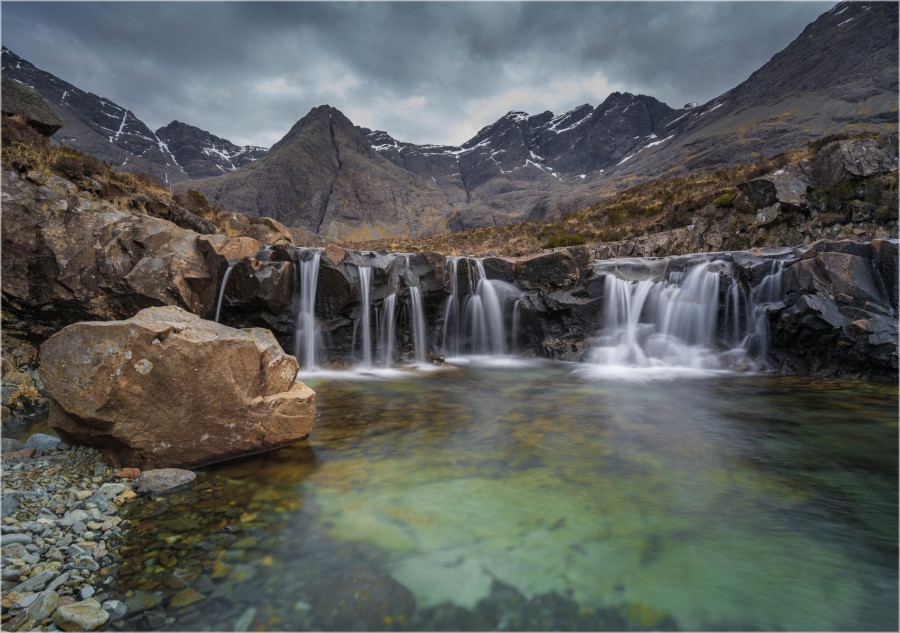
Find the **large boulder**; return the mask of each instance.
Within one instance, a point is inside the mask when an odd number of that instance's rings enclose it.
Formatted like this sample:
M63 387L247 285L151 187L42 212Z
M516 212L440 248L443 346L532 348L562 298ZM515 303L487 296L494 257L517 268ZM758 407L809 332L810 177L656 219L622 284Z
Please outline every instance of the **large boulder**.
M2 77L2 113L9 115L24 114L26 123L42 134L49 137L66 124L63 119L57 115L46 101L34 90L22 83L7 77Z
M158 468L171 467L188 468L281 447L307 438L315 415L315 393L294 378L299 367L294 357L284 354L269 331L259 329L237 330L204 320L175 306L145 309L129 320L73 324L65 328L41 345L41 373L51 399L49 424L67 441L99 447L116 467Z
M804 167L814 186L830 186L848 178L865 178L875 175L893 172L898 169L898 164L896 142L888 136L877 139L873 138L841 141L831 143L818 152Z

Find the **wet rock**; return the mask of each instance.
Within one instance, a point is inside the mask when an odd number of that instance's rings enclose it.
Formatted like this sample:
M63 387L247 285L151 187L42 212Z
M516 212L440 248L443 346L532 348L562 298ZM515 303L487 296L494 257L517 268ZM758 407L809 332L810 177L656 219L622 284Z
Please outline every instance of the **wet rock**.
M792 371L832 376L866 376L878 378L896 379L898 328L893 298L896 294L896 274L882 274L878 258L893 259L884 244L878 244L878 251L872 245L846 241L821 241L812 245L801 255L801 259L785 269L783 277L784 301L774 306L769 315L772 361L776 366Z
M58 606L60 597L55 591L45 591L38 595L36 599L27 610L28 617L34 621L39 623L51 616Z
M104 625L109 619L109 615L95 599L88 599L71 605L61 606L57 608L53 615L53 622L63 630L68 631L89 631L97 629Z
M140 494L145 494L168 493L180 490L190 485L196 478L196 474L192 471L174 468L166 468L143 471L136 481L137 486L136 491Z
M6 453L18 451L25 448L25 444L17 440L9 438L2 438L2 453Z
M68 441L99 447L116 467L191 467L276 448L307 438L315 416L315 393L294 379L298 368L295 358L285 355L270 332L258 329L236 330L204 320L177 307L143 309L134 319L101 323L80 323L64 328L41 346L41 369L46 388L52 398L49 424ZM226 373L208 371L210 367L229 367Z
M102 608L108 612L113 620L122 619L128 612L128 607L121 600L110 600L102 603Z

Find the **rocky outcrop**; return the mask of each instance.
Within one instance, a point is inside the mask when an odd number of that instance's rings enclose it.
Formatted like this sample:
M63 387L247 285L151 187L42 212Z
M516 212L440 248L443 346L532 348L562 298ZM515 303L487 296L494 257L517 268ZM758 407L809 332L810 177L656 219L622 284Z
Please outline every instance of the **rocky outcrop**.
M898 366L897 347L898 340L897 293L898 246L896 241L878 240L870 243L820 241L811 245L794 264L785 269L783 279L784 298L781 304L773 307L769 315L773 363L784 370L830 376L849 376L858 375L896 379Z
M8 430L9 425L25 421L27 417L36 413L46 411L49 403L43 392L43 385L38 370L38 353L35 347L4 332L2 344L2 360L0 366L2 373L2 384L0 401L4 430Z
M126 318L149 306L177 305L198 314L206 314L215 308L216 277L197 245L198 234L161 219L122 210L81 190L65 179L34 172L22 177L10 170L2 174L4 219L2 225L3 321L5 330L31 340L43 340L64 326L80 320L101 320Z
M280 447L306 438L311 430L315 413L315 392L295 380L297 362L281 350L271 333L263 330L236 330L201 319L177 307L145 309L129 320L98 323L77 323L64 329L41 345L41 374L51 399L49 424L67 441L98 447L116 467L160 468L165 467L188 468Z
M51 136L64 125L64 121L59 117L38 93L26 85L3 75L2 80L2 112L10 116L20 113L24 115L26 123L45 136Z

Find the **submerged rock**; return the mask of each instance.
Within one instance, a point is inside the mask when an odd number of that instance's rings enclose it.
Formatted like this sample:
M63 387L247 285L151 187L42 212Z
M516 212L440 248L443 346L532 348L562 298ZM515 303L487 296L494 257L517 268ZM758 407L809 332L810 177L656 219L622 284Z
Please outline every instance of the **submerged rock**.
M270 332L258 329L237 330L205 320L176 307L144 309L130 320L70 325L41 346L41 371L51 399L50 425L67 441L99 447L117 468L192 467L276 448L305 439L310 434L315 414L315 392L294 380L298 367L294 358L283 353Z
M164 469L156 469L142 472L136 481L138 493L154 493L173 492L181 489L187 486L196 479L196 474L188 470L173 468L166 468Z

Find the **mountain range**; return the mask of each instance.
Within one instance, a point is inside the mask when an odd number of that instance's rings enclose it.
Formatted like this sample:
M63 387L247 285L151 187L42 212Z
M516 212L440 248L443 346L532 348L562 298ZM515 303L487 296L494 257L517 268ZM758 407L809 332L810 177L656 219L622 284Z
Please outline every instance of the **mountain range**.
M867 130L896 132L898 111L898 4L842 2L811 23L792 43L736 87L710 101L674 109L650 96L615 92L596 107L586 104L563 114L510 112L459 146L418 145L397 140L387 132L358 127L338 110L326 105L313 108L272 148L240 147L199 128L175 121L153 132L129 110L73 86L37 68L3 48L2 74L33 86L67 123L53 139L100 157L119 169L149 172L178 188L194 188L227 210L272 217L288 225L304 227L326 238L349 240L409 236L543 218L579 208L592 201L653 178L670 177L749 163L799 146L830 133Z

